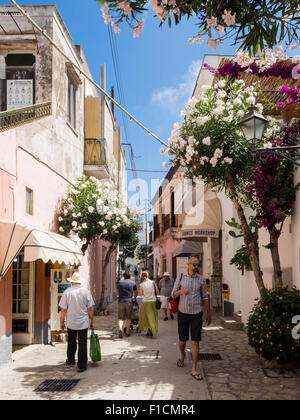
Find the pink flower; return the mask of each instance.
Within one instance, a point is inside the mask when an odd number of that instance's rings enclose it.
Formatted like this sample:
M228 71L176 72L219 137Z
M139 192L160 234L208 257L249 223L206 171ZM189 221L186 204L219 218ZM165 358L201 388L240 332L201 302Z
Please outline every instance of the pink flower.
M214 49L218 48L218 44L216 40L214 40L211 38L210 37L207 43L208 48L213 49Z
M167 162L163 162L162 167L163 165L163 168L167 169L168 167L168 166Z
M116 25L113 21L111 24L113 28L114 32L119 34L120 33L120 29L117 24Z
M129 16L127 15L131 15L132 11L131 7L129 2L125 1L121 1L123 2L118 3L118 8L122 10L123 10L124 14L124 15Z
M233 160L231 159L233 158L225 157L223 161L225 163L232 164Z
M216 29L218 34L219 35L223 34L225 30L224 26L219 25L219 27L218 25Z
M207 137L203 139L202 142L205 146L206 145L210 146L211 142L210 137Z
M217 164L217 160L219 160L215 157L214 157L210 159L210 162L213 167L215 167Z
M143 30L144 28L144 18L143 20L138 22L137 26L134 28L134 32L133 37L136 38L138 37Z
M211 17L213 18L207 19L207 23L208 27L216 27L218 23L218 22L216 17Z
M223 15L222 16L223 19L227 26L232 26L236 24L235 17L236 16L235 14L233 15L232 16L231 11L229 11L225 10Z

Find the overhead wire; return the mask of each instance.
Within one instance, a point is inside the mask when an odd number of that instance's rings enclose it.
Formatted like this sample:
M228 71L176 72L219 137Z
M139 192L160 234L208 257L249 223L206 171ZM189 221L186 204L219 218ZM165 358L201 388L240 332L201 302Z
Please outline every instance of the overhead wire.
M111 26L112 25L108 25L108 32L111 49L115 74L117 84L117 88L119 99L119 103L126 108L126 104L124 90L123 88L122 75L119 56L118 46L116 36ZM131 141L130 130L128 124L128 120L123 112L122 117L125 136L127 143L130 147L130 158L133 175L136 180L137 178L135 160Z
M47 32L40 27L29 15L24 9L17 4L15 0L9 0L21 13L37 30L41 34L45 37L48 41L67 61L71 63L73 67L89 81L93 85L110 101L116 105L119 109L138 125L159 142L165 146L168 147L167 143L166 143L148 129L139 121L131 114L120 104L113 98L99 85L89 76L82 70L82 68L72 61L63 51L52 39L47 33Z

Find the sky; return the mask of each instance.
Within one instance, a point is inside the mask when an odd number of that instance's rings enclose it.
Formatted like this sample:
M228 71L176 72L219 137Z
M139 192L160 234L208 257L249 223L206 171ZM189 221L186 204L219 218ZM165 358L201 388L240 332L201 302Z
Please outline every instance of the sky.
M116 35L125 101L127 110L146 127L167 143L175 121L180 121L180 113L191 96L205 54L212 54L235 55L237 48L228 41L217 50L208 49L206 43L190 45L187 40L196 34L195 17L188 21L183 19L180 25L169 28L167 24L159 28L159 20L153 17L153 10L142 16L145 20L145 28L138 38L133 38L133 32L126 24L120 25L121 33ZM116 82L107 27L103 20L99 5L93 0L19 0L18 5L56 4L56 5L69 31L74 43L82 46L85 55L90 69L95 81L100 83L100 65L106 63L107 88L108 94L112 85L116 86ZM123 133L122 143L132 143L135 159L136 169L163 171L162 163L169 160L159 153L161 145L133 122L128 122L130 139L125 138ZM148 200L150 200L156 191L150 191L151 179L163 179L166 173L150 173L138 172L138 177L143 179L144 185L148 187ZM131 190L133 173L128 172L129 197L135 192ZM116 112L118 126L123 126L123 121L120 114ZM132 166L127 152L127 168ZM8 0L0 0L0 4L11 4ZM140 203L143 210L144 205Z

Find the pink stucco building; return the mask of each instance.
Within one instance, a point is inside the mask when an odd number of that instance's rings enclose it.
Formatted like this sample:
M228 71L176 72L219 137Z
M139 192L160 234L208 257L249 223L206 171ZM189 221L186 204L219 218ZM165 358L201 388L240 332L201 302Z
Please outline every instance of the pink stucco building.
M116 126L114 115L111 110L98 95L96 88L90 83L40 34L35 32L20 13L16 12L18 26L9 14L15 9L10 6L0 6L1 25L5 28L5 34L0 35L0 82L1 86L0 115L0 366L10 362L13 344L47 343L51 342L51 330L56 328L58 316L58 300L62 290L54 279L63 278L62 284L66 283L65 277L78 268L86 280L96 302L99 301L102 281L106 282L106 301L113 299L116 294L116 253L112 256L105 280L101 278L103 260L109 244L99 240L90 247L84 256L72 241L57 236L57 211L67 187L83 174L92 175L111 183L117 188L126 188L121 169L125 166L124 156L120 146L120 131ZM81 47L73 44L72 39L60 15L55 6L26 6L25 8L33 19L52 36L72 61L89 74L88 66ZM20 107L18 95L23 88L28 90ZM31 258L27 255L30 246ZM60 241L60 245L50 245ZM86 112L92 106L92 112Z

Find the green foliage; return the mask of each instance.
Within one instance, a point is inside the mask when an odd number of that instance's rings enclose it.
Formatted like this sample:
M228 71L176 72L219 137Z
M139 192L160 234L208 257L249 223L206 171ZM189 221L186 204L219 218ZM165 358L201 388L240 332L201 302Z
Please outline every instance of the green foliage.
M146 259L146 254L147 246L144 244L139 244L136 248L134 254L134 255L136 259L141 261Z
M300 314L300 291L295 288L291 290L283 287L271 290L265 290L261 298L254 307L248 321L247 330L249 345L255 349L256 353L268 360L275 360L282 364L289 362L300 362L300 344L292 337L292 331L295 326L292 322L293 317Z
M245 268L248 272L252 270L251 263L246 245L243 245L236 253L232 259L231 258L230 263L231 265L235 265L238 270L243 271Z

